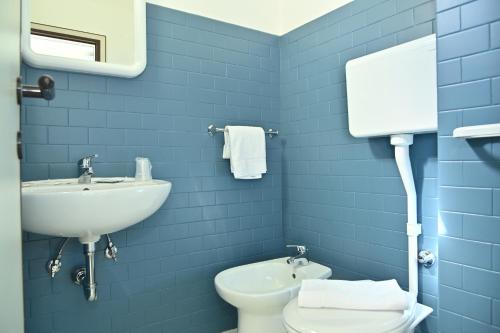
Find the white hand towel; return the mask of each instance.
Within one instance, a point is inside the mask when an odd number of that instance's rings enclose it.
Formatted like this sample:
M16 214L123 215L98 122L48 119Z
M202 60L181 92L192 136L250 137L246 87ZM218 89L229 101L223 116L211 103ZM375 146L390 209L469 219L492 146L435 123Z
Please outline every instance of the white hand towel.
M230 159L231 171L236 179L257 179L262 178L262 174L267 172L266 158L265 135L264 131L261 127L238 126L226 126L224 134L225 143L223 151L223 159Z
M395 279L384 281L373 281L369 280L357 281L331 280L303 280L298 297L298 303L300 307L315 308L334 308L358 310L404 310L408 308L410 299L407 292L403 291L399 286Z

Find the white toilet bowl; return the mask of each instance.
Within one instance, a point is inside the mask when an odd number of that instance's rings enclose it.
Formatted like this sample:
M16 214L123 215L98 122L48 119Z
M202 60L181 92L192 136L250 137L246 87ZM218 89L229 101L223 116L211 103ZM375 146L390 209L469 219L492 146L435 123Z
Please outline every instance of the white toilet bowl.
M363 332L376 333L413 333L416 326L432 312L431 308L417 303L412 304L409 310L399 311L371 311L357 310L335 309L322 309L302 308L298 306L297 297L287 304L283 311L283 321L288 333L359 333Z

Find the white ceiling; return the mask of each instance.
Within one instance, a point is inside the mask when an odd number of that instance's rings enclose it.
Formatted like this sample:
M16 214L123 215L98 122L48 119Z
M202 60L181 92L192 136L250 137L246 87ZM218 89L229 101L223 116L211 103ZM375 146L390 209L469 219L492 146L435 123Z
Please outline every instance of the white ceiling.
M280 36L335 9L336 9L354 0L146 0L150 3L186 12L241 26L269 33Z

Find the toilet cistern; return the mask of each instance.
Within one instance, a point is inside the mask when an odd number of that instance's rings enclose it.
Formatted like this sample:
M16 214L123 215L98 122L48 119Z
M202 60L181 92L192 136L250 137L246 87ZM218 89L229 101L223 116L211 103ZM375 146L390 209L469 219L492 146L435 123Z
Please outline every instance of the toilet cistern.
M296 248L297 252L296 256L292 256L287 259L287 264L295 264L297 263L301 265L305 265L309 264L309 260L306 255L307 255L308 251L307 247L304 245L286 245L287 248Z

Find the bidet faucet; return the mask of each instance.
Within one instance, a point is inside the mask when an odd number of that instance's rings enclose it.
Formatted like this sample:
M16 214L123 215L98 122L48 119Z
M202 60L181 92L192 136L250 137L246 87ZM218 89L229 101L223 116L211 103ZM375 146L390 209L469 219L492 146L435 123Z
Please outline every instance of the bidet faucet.
M96 154L92 154L94 155L89 155L84 157L78 161L79 174L80 174L78 181L79 184L90 184L91 182L92 175L94 174L92 164L93 159L97 158L99 156Z
M297 263L301 265L305 265L309 264L309 258L308 260L306 253L307 255L308 250L305 245L286 245L287 248L296 248L297 250L297 254L288 258L287 261L288 264L293 264Z

